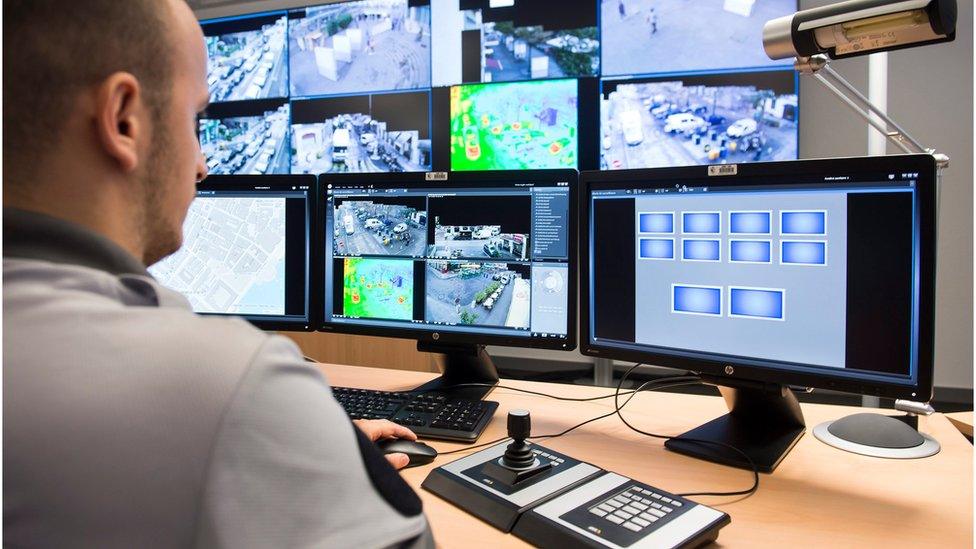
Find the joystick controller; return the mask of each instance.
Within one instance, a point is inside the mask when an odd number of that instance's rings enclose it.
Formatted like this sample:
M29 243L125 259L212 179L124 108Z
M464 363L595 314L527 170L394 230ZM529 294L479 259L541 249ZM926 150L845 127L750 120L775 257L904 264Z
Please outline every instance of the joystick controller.
M529 445L525 441L531 433L531 419L528 410L514 410L509 412L507 420L508 436L514 440L507 447L502 459L502 465L509 469L517 471L529 469L539 464Z

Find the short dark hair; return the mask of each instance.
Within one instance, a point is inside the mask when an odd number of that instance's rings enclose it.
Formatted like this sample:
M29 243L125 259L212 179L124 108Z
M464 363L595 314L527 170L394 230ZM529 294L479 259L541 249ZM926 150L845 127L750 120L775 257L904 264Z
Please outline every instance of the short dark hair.
M56 152L64 122L79 91L119 71L131 72L138 79L155 118L167 105L173 71L168 6L160 0L3 0L3 163L25 168L40 160L46 152Z

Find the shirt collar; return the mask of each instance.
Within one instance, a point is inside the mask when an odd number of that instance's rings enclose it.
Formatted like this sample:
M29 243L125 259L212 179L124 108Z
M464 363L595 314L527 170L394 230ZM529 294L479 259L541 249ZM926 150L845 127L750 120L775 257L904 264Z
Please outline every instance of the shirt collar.
M78 224L44 214L5 206L3 210L3 257L43 260L58 263L83 266L108 272L114 275L132 274L149 276L144 265L121 247L106 237Z

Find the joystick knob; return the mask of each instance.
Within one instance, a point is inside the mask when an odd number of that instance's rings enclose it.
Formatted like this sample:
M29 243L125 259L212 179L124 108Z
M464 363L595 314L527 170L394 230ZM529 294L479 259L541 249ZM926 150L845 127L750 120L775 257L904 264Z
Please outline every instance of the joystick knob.
M531 418L528 410L513 410L508 413L507 424L508 436L513 439L520 442L529 437L531 432Z
M513 440L507 447L502 459L503 466L513 470L529 469L535 465L535 457L529 445L524 441L531 434L531 422L529 412L525 410L514 410L509 412L507 424L508 434Z

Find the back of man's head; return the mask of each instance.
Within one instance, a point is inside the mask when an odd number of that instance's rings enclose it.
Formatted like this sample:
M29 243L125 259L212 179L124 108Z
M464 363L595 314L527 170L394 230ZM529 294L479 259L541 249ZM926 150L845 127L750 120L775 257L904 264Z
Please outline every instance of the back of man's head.
M65 123L80 92L116 72L128 72L138 78L143 87L144 98L152 112L157 116L165 107L172 75L169 1L159 0L3 0L3 129L4 185L29 186L38 182L30 180L36 166L58 151ZM22 192L28 189L11 189Z

